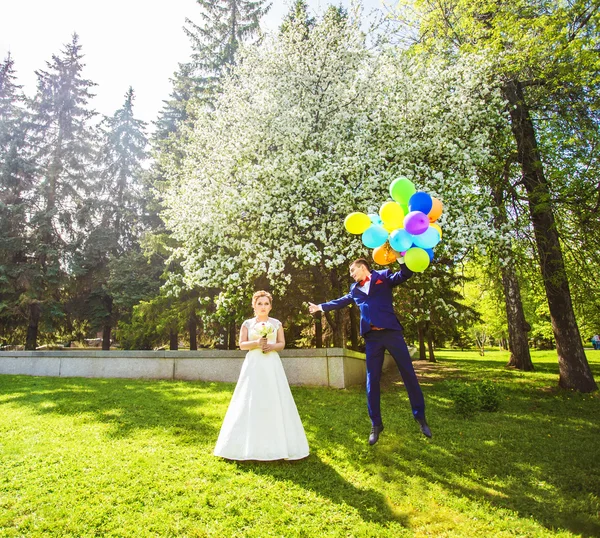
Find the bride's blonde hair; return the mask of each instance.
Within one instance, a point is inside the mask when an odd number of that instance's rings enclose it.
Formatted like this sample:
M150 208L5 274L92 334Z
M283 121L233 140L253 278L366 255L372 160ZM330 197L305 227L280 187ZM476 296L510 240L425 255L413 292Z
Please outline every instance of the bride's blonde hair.
M258 299L262 297L266 297L268 298L271 305L273 301L272 296L269 292L262 290L261 290L254 293L252 299L252 307L254 308Z

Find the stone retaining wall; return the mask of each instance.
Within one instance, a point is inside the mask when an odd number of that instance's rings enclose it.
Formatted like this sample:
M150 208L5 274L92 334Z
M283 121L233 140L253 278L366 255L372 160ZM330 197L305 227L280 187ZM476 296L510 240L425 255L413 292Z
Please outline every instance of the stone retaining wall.
M135 378L236 382L246 352L235 350L161 351L81 351L64 349L60 351L26 351L0 352L0 374L13 374L64 377ZM279 353L290 385L307 385L343 388L364 383L366 378L365 354L341 348L286 350ZM392 363L391 358L386 356L386 363Z

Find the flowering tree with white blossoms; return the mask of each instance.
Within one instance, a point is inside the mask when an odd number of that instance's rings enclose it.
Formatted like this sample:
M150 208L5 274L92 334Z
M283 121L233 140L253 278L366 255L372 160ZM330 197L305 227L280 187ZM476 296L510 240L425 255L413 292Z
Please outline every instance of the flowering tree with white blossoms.
M453 66L435 60L421 61L397 50L368 50L358 19L331 7L317 24L311 27L292 17L282 32L259 46L242 49L239 64L225 82L214 111L198 111L198 119L179 149L185 156L182 166L175 162L169 171L170 186L164 195L165 221L181 245L173 254L183 263L185 287L220 290L217 302L217 317L236 310L241 318L256 284L267 286L280 296L287 292L297 311L306 298L318 301L345 293L348 284L347 263L356 257L369 255L358 237L348 235L343 226L344 216L353 211L375 212L388 197L388 185L398 174L408 175L418 187L445 201L444 243L454 256L481 242L489 230L486 197L472 190L478 168L489 156L488 141L497 119L492 111L501 108L489 103L498 98L495 88L487 85L482 61L475 70L466 60ZM341 314L337 312L338 319L328 318L334 329L334 344L342 345Z

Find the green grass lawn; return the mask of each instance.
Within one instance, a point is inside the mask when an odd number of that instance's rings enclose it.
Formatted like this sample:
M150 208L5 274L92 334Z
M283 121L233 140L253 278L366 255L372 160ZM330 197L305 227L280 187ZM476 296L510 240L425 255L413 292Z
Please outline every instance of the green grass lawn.
M419 368L434 438L423 438L411 416L406 394L396 375L388 372L381 399L385 430L376 446L366 444L370 428L363 387L346 390L292 387L311 448L310 458L296 462L227 462L211 455L233 388L233 384L0 376L0 537L65 536L110 536L313 537L332 536L381 537L426 536L463 537L500 536L600 536L600 394L585 395L557 390L558 369L554 352L534 352L535 373L525 373L504 369L508 354L496 351L481 357L475 352L438 351L438 363ZM502 392L502 403L499 412L478 414L466 420L454 411L448 380L471 381L492 380ZM588 351L596 380L600 382L600 351Z

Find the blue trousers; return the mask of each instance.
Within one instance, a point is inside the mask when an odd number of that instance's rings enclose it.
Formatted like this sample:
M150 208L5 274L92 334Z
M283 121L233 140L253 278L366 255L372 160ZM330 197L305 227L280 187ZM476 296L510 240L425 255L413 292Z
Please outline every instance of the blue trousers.
M380 382L385 350L387 350L393 358L397 366L408 394L414 418L425 418L425 402L410 356L402 331L388 329L367 332L364 336L366 344L366 364L367 376L366 387L369 416L373 425L382 426L380 403Z

